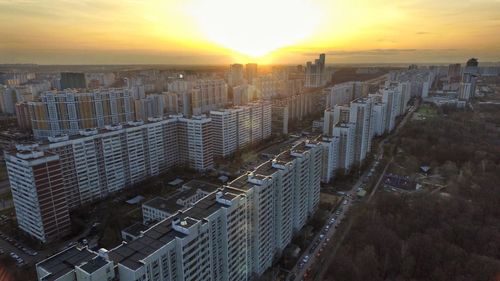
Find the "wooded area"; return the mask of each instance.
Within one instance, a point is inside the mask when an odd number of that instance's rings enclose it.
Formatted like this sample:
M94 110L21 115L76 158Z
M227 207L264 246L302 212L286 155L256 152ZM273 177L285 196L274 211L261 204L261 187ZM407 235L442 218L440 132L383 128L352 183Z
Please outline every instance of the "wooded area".
M438 172L446 178L447 187L439 193L422 192L402 195L384 192L378 195L372 203L362 203L353 214L353 226L347 239L336 254L327 274L327 280L410 280L463 281L476 280L493 281L500 280L500 108L496 106L482 107L473 112L456 111L449 109L439 109L437 118L410 122L394 140L398 150L415 157L422 163L429 163L434 172Z

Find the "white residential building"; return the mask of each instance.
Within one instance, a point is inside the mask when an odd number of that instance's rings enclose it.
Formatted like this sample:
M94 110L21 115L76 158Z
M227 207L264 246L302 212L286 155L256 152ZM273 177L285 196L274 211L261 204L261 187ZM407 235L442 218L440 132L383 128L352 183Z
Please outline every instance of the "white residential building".
M373 128L372 132L372 136L380 136L384 134L387 114L387 107L385 103L380 102L376 102L374 103L373 104L373 111L372 126Z
M70 223L68 207L66 200L66 194L61 167L60 157L56 154L40 150L37 144L31 145L17 145L15 149L6 151L4 155L7 167L13 200L16 212L16 217L19 228L34 238L44 243L53 241L63 237L70 233Z
M354 163L355 159L355 133L356 125L352 123L339 123L334 127L333 132L333 136L338 139L338 156L336 161L337 163L336 167L345 171L348 172L351 168Z
M360 98L351 102L350 107L350 111L349 122L355 124L354 153L354 162L361 164L366 157L368 152L370 152L371 148L372 130L373 128L371 123L373 118L372 113L372 102L371 98Z
M238 111L240 110L234 109L220 109L222 110L210 111L210 117L212 121L213 139L214 155L221 157L227 157L233 154L238 148Z

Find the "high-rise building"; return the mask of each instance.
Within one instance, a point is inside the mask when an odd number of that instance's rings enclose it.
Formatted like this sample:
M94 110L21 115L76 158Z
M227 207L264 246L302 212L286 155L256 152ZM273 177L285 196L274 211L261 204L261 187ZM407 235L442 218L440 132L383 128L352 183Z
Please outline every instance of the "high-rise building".
M355 136L356 124L350 123L338 123L333 130L333 137L338 138L338 149L337 166L336 164L337 169L342 170L347 173L352 167L355 161Z
M213 168L213 155L214 151L213 134L211 120L204 115L196 115L189 119L187 118L178 118L178 136L179 144L180 162L189 164L188 166L200 171L204 171Z
M19 228L34 238L44 243L53 241L63 237L70 233L70 221L68 207L66 200L66 192L64 184L60 158L57 154L44 151L38 149L38 144L30 145L17 145L15 149L11 150L5 152L5 158L16 214L17 221Z
M341 105L346 104L357 98L363 97L363 83L358 81L352 81L350 82L346 82L324 89L323 92L326 97L326 108L332 108L336 105Z
M45 92L40 95L40 101L29 102L33 131L35 138L40 139L63 134L73 135L77 135L80 130L95 128L103 128L107 125L122 123L134 120L134 108L131 96L127 90L119 89L107 89L94 92L86 93L74 91L54 92Z
M385 132L386 121L387 113L387 107L385 103L380 102L376 102L374 103L373 104L373 114L372 125L373 129L372 132L372 136L380 136L384 134Z
M314 88L321 87L325 85L327 81L326 77L325 62L325 54L320 54L318 59L316 59L314 63L310 62L310 61L306 63L305 77L305 81L304 88Z
M479 76L478 60L476 58L472 58L467 61L463 74L462 82L466 83L470 83L470 97L468 98L473 98L475 95L477 84L477 80Z
M212 120L213 140L214 154L219 157L227 157L233 154L238 148L238 141L237 137L238 133L238 112L241 110L235 109L224 109L210 112L210 117Z
M331 137L333 134L333 127L338 123L348 123L349 121L350 112L351 110L349 106L342 105L336 105L331 109L326 109L324 112L324 118L323 135Z
M450 64L448 68L448 80L450 84L452 83L456 83L460 82L461 76L461 65L459 64Z
M371 148L371 143L373 126L371 123L373 118L372 114L372 102L371 98L360 98L355 100L350 103L350 111L349 122L355 124L354 151L354 162L360 164L363 162Z
M251 127L251 107L247 106L240 106L236 107L237 111L237 126L238 130L237 134L238 148L241 149L248 147L251 143L252 138L251 135L252 132Z
M241 85L239 86L233 87L233 105L246 105L249 101L249 86L247 85Z
M13 188L15 206L21 228L42 241L50 241L54 235L53 224L45 230L38 224L35 230L27 223L40 221L40 215L45 220L46 213L53 216L49 208L72 209L81 205L95 201L167 170L176 165L185 165L202 172L213 167L214 139L212 128L212 120L204 116L195 116L191 119L180 116L173 116L168 119L151 119L147 122L139 121L129 122L123 125L107 125L103 130L89 129L80 131L78 136L63 135L49 138L47 142L35 147L18 146L17 151L7 151L6 156L10 182ZM235 125L246 124L241 126L241 134L234 133L232 142L236 145L247 145L250 138L249 109L233 109L244 114L233 116ZM44 201L43 209L37 210L35 205L26 205L27 200L39 200L25 190L31 190L51 193L55 202ZM59 232L64 233L64 225L58 225ZM42 196L43 200L49 197Z
M247 83L251 84L254 81L252 80L258 76L258 65L255 63L247 63L245 67L245 71Z
M399 111L398 108L399 101L398 98L397 90L387 88L383 90L382 95L383 95L382 100L386 105L386 115L385 132L390 132L395 128L396 116L397 116Z
M461 84L460 82L459 95L460 96L458 96L460 100L469 101L472 96L472 83L466 83L462 82Z
M228 89L227 85L224 80L220 79L215 79L213 80L197 80L194 85L190 92L191 98L191 114L194 115L207 114L212 110L225 107L228 102Z
M28 103L26 102L22 102L20 103L16 103L15 107L17 122L20 129L24 131L30 131L32 127L31 121L31 117Z
M321 180L325 183L329 182L334 178L335 174L339 168L338 166L339 164L339 138L337 137L330 136L328 137L323 137L321 140L321 144L323 148L323 152L322 155L323 159ZM333 126L332 129L333 132Z
M37 264L38 280L58 280L62 277L74 280L108 280L109 276L97 275L114 265L117 273L115 279L123 281L150 280L231 280L246 281L258 276L271 267L276 256L282 252L291 242L292 238L312 215L319 205L320 180L322 157L320 143L313 141L304 141L282 153L274 159L263 163L254 170L243 175L196 202L190 208L175 213L144 231L135 240L125 243L109 251L102 249L98 251L103 258L86 277L90 279L78 279L79 270L99 255L87 249L73 248L64 251Z
M228 82L229 86L233 87L236 86L243 84L244 80L244 68L242 64L232 64L229 69L228 78Z

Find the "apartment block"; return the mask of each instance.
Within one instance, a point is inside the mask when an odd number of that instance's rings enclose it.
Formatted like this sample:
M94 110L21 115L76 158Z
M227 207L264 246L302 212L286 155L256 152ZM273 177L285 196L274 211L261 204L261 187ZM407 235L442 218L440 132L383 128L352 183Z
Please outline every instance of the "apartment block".
M338 123L333 130L333 136L338 139L338 150L337 167L347 172L351 169L354 163L355 159L355 146L354 148L355 140L355 134L356 124L350 123Z
M213 168L213 134L211 124L211 119L202 114L198 116L192 116L192 118L178 118L178 138L180 158L181 163L187 163L188 166L199 171L204 171Z
M359 98L363 96L363 83L359 81L349 81L351 82L346 82L338 84L332 87L327 88L323 90L323 93L326 97L326 108L332 108L336 105L342 105L347 104L353 100Z
M325 136L321 138L321 144L323 149L322 158L322 163L321 182L327 183L331 181L335 176L335 174L339 168L338 165L339 165L338 161L339 157L339 137L329 137ZM333 132L333 126L332 129Z
M210 117L212 121L213 139L214 155L224 158L229 156L233 154L238 148L238 112L241 110L235 109L220 109L222 110L210 111Z
M70 233L70 221L68 207L66 200L66 191L64 185L60 157L56 154L40 150L37 144L27 144L25 145L18 145L13 149L5 152L5 159L7 167L16 214L17 221L19 228L34 238L44 243L54 241Z
M359 164L363 162L371 148L372 130L373 128L371 123L373 118L372 113L372 102L371 98L358 98L350 103L350 111L349 122L355 124L354 151L354 162Z
M219 188L193 203L190 207L180 210L141 232L135 240L123 243L110 251L103 249L96 253L86 248L70 248L37 264L38 280L90 280L80 279L79 270L91 261L99 257L103 259L89 272L97 272L86 276L95 280L105 272L109 263L114 264L117 280L127 281L146 280L244 280L249 280L256 275L260 275L271 266L274 258L282 252L291 241L293 236L318 207L321 169L321 148L318 142L304 141L287 150L273 160L265 162L252 171Z
M134 120L134 107L130 92L126 89L102 89L92 92L79 92L75 90L67 90L60 92L47 92L40 94L40 101L33 101L28 103L32 120L33 135L38 139L45 139L63 134L74 135L78 135L80 130L95 128L103 128L107 125L122 123Z
M377 102L373 103L373 111L372 126L373 128L372 133L372 137L375 136L380 136L384 134L387 114L387 107L385 103L380 102Z

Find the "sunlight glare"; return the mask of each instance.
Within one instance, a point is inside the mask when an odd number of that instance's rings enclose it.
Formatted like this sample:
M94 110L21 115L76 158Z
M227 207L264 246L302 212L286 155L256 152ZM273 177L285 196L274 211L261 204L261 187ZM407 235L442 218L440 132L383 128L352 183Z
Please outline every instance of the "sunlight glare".
M219 45L253 57L260 57L280 48L292 45L312 35L320 20L320 12L311 0L194 0L190 6L190 13L201 32L209 40Z

